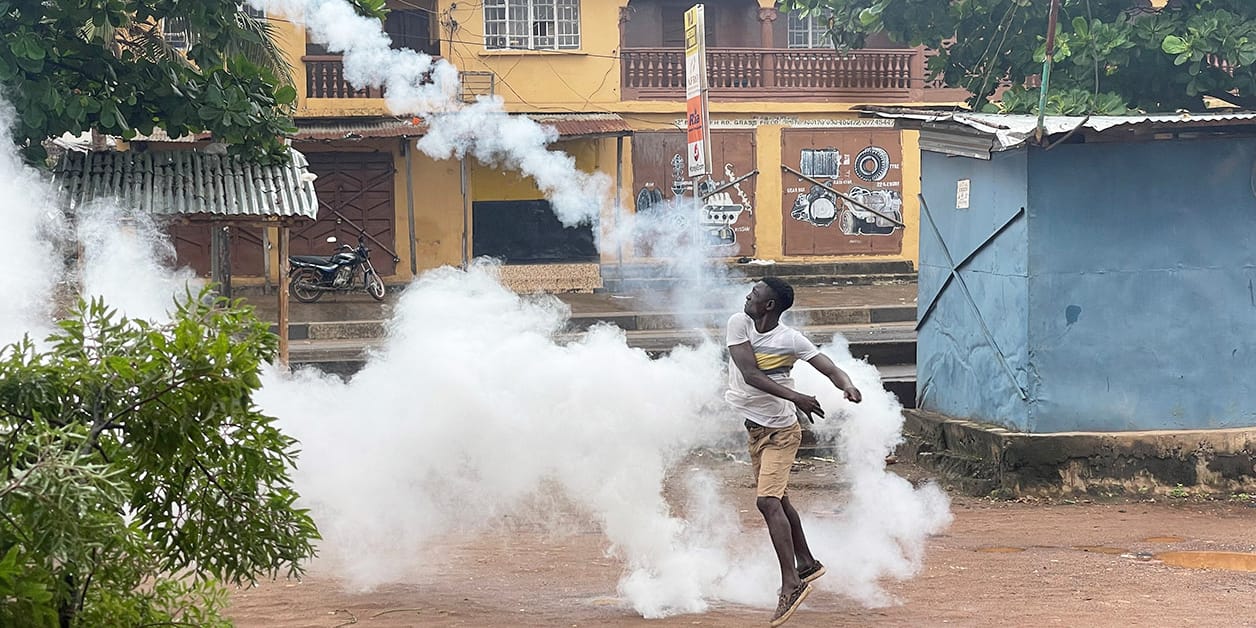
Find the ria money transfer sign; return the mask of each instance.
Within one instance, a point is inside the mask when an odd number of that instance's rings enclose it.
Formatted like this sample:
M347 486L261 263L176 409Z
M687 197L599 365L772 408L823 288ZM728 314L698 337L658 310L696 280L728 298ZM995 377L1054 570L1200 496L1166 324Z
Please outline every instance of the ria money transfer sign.
M710 173L709 126L707 116L707 91L704 14L704 5L698 3L684 13L686 50L687 148L687 169L689 177L697 177Z

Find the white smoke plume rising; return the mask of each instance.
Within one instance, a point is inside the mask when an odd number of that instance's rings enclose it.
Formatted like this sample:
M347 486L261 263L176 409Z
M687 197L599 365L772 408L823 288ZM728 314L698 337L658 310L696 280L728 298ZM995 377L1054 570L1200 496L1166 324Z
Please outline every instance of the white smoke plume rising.
M601 209L610 197L609 179L601 173L585 173L576 168L573 157L546 148L559 137L552 127L545 127L525 117L508 115L500 98L482 98L470 105L459 100L459 72L449 63L409 49L393 49L378 20L357 15L349 4L341 0L249 0L249 5L272 14L280 14L306 28L312 40L323 44L332 53L343 54L344 76L354 87L383 86L387 105L394 114L422 116L428 127L417 148L437 160L469 155L486 164L518 171L531 177L551 204L556 217L566 226L598 222Z
M662 486L676 461L694 446L715 439L723 422L718 412L722 362L714 345L678 350L658 361L626 345L621 329L600 325L570 345L553 339L566 322L566 308L554 298L523 298L500 286L492 264L478 264L466 271L447 268L427 273L407 289L397 304L389 345L347 384L306 373L290 378L274 372L258 402L282 418L285 428L302 441L304 451L298 477L303 495L317 514L328 552L357 586L368 586L401 578L422 548L450 532L483 529L494 517L514 510L552 483L599 526L628 569L623 586L644 614L700 610L706 592L691 579L694 549L683 540L687 523L671 514Z
M108 306L131 318L159 321L168 320L177 299L195 296L204 284L190 268L175 269L175 252L173 243L149 214L122 209L106 198L78 208L75 215L75 230L81 249L79 278L81 295L86 299L102 298Z
M798 389L818 397L827 416L810 427L821 441L831 443L839 454L841 479L848 485L850 491L838 508L838 517L804 524L811 547L834 557L841 557L825 563L831 574L816 582L820 588L840 592L868 606L884 606L894 601L881 585L883 578L903 580L917 575L921 569L927 537L942 532L952 521L947 494L932 481L916 488L907 479L886 470L885 459L902 440L903 410L897 399L884 389L875 366L851 357L845 338L836 334L830 343L820 348L847 374L864 395L861 404L848 403L823 375L805 364L794 368Z
M16 114L6 100L0 99L0 144L0 198L5 199L5 207L0 212L0 233L5 234L6 267L0 274L3 296L0 300L0 346L17 341L28 332L34 340L41 339L49 329L54 306L53 297L62 278L64 263L56 247L56 241L64 227L64 222L49 190L36 172L24 164L12 145L8 133Z

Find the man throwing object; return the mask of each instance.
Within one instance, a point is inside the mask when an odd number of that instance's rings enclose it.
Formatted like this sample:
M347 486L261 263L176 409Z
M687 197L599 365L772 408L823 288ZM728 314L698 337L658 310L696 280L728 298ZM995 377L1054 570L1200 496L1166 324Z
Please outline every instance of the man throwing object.
M750 454L757 481L757 507L764 517L780 566L782 583L778 606L770 625L775 627L785 623L811 591L811 582L825 574L825 567L811 554L797 512L791 504L786 491L792 465L801 442L802 430L798 416L825 415L816 398L793 390L792 366L799 359L805 360L823 374L853 402L861 402L861 394L844 371L839 368L799 331L780 323L780 315L793 305L794 289L780 278L768 277L754 285L746 300L744 311L730 317L727 327L727 343L730 356L728 402L741 414L747 428Z

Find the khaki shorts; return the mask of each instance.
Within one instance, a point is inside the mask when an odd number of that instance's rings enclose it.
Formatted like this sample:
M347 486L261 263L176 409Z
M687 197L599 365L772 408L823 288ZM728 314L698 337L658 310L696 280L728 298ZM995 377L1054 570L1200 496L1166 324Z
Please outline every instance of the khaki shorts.
M787 486L791 469L802 440L802 427L798 422L786 427L775 428L763 427L747 421L749 450L754 472L757 479L757 497L784 497L787 493Z

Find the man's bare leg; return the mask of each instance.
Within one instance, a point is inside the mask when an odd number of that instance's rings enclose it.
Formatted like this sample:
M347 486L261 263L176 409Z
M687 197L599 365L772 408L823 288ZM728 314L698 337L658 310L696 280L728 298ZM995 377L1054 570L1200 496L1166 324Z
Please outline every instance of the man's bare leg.
M808 546L803 528L798 514L790 502L788 496L784 496L780 500L783 512L790 525L793 552L796 563L796 571L804 571L814 566L815 560Z
M756 504L764 518L780 565L782 580L782 593L796 590L801 584L796 564L794 534L790 518L786 513L783 499L774 497L757 497ZM798 515L794 512L794 522Z

